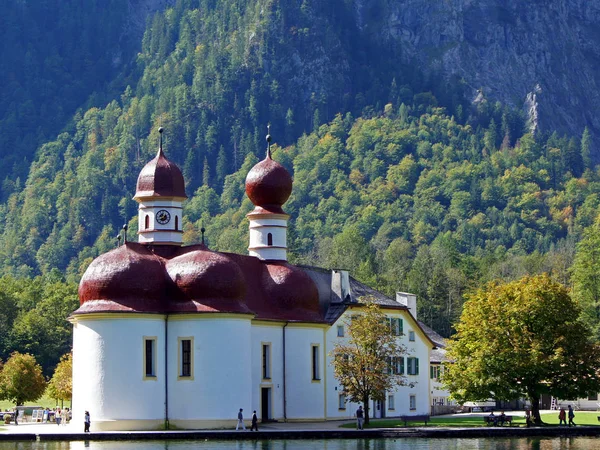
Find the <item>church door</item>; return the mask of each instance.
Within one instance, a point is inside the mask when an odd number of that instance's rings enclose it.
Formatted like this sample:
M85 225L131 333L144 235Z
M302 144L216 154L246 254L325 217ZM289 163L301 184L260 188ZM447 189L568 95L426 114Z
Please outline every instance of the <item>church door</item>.
M271 415L271 411L270 407L271 401L271 388L267 388L263 387L261 390L261 419L264 423L268 421L272 418Z

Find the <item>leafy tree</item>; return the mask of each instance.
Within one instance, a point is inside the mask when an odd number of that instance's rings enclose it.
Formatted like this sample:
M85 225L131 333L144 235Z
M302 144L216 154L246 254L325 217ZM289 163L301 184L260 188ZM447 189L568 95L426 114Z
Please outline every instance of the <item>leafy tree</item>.
M525 397L531 401L534 421L540 425L539 402L542 393L565 399L581 397L600 390L600 346L591 342L589 329L580 319L580 308L570 297L566 288L544 274L504 284L492 283L468 296L457 329L457 334L449 341L447 357L449 361L442 381L459 402L492 398L510 400Z
M60 361L57 366L51 379L47 386L46 393L47 396L56 400L56 401L60 400L62 407L62 402L71 398L72 394L72 354L69 353L62 356Z
M596 340L600 341L600 215L596 220L593 225L585 229L582 240L577 244L575 258L571 270L571 278L573 285L573 296L578 302L582 310L582 318L593 330Z
M365 302L361 308L361 312L352 316L345 324L349 339L334 344L334 348L330 353L335 376L342 386L344 391L350 400L354 402L362 402L365 410L365 424L369 423L369 399L383 400L386 392L406 383L406 379L391 369L391 361L402 356L406 351L403 345L398 344L396 336L392 334L386 321L386 317L378 306L367 298L360 298Z
M46 381L42 373L42 369L33 356L29 354L22 354L18 352L14 352L6 362L0 373L0 398L11 401L18 406L22 405L28 401L37 401L43 394L46 387Z

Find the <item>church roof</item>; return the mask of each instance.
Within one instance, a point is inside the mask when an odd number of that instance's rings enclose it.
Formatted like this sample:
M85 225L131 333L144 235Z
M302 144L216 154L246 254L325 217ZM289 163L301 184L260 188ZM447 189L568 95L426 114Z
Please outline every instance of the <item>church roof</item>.
M246 193L249 198L256 207L254 213L266 213L285 214L282 207L288 199L292 191L292 178L287 169L271 158L270 149L265 159L255 165L249 172L247 176L245 185Z
M141 171L138 177L134 199L139 200L146 198L157 197L186 199L185 186L184 178L178 166L167 159L162 149L162 144L155 158L148 162Z
M202 245L182 247L173 245L151 246L129 242L93 260L83 276L79 288L80 308L72 314L124 312L141 313L229 313L252 314L256 319L286 321L315 322L325 322L319 306L318 290L308 275L299 268L282 261L276 262L266 262L251 256L215 252Z

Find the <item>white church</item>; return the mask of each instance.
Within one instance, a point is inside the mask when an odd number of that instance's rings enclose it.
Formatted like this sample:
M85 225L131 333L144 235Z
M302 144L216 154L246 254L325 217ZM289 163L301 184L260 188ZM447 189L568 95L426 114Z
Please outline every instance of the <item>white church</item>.
M139 204L138 243L127 242L95 259L84 274L79 287L80 306L69 318L73 325L73 417L83 417L86 410L91 413L92 431L115 430L195 429L234 427L240 407L248 420L255 409L260 421L320 421L353 418L358 405L348 402L334 375L329 354L336 342L346 339L345 320L361 309L360 297L371 296L392 321L397 338L408 350L398 369L405 375L408 384L386 394L385 401L371 403L371 417L429 414L431 402L429 355L436 345L416 319L416 297L399 292L393 300L351 278L347 271L295 266L288 263L286 236L289 217L282 208L292 192L292 178L286 169L271 158L271 152L246 175L246 193L256 208L249 214L249 255L242 255L212 251L204 243L182 246L182 206L186 197L184 180L179 168L165 157L161 144L157 155L140 171L134 198Z

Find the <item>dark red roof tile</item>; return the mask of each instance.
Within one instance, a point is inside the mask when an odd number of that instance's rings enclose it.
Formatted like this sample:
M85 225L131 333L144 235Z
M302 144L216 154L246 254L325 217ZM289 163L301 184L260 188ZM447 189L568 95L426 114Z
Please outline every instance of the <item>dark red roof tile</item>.
M167 159L160 148L156 157L145 165L138 177L134 199L140 199L150 197L169 197L185 199L186 198L184 178L178 166Z

